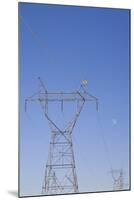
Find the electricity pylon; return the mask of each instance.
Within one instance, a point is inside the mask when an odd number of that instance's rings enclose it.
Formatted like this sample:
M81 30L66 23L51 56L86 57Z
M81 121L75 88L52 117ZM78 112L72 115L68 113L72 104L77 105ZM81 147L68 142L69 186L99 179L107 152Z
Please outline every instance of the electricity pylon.
M45 175L43 180L42 189L42 194L47 194L45 195L53 194L74 193L78 193L78 185L74 155L73 149L72 134L74 127L86 101L94 101L96 104L96 108L98 111L98 99L87 92L86 89L87 81L83 80L78 91L72 92L66 93L68 92L48 92L46 88L39 77L39 91L35 94L31 96L26 99L25 106L26 106L28 102L35 102L39 103L48 122L51 132L49 155L46 165L45 171ZM61 111L63 111L63 106L64 102L75 102L77 106L73 119L67 123L63 129L59 128L51 117L50 118L49 112L50 102L59 102L61 105ZM71 110L68 111L71 112Z
M123 169L113 169L110 171L113 179L113 190L123 190L124 188L124 174Z

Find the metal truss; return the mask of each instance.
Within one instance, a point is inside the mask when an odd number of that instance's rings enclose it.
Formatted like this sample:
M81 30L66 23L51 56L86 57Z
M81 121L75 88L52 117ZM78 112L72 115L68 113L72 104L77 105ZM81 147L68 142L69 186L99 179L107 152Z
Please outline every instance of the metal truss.
M113 180L113 190L123 190L124 188L124 174L123 169L112 169L111 172Z
M27 98L25 102L25 110L27 107L27 102L35 102L39 103L48 122L51 131L51 135L49 153L48 159L46 164L45 173L42 186L42 194L47 194L45 195L53 194L76 193L78 193L78 185L74 155L73 149L72 134L74 127L86 101L94 101L96 104L96 108L98 111L98 99L90 94L86 91L86 87L87 81L85 80L82 82L78 91L68 93L66 92L48 92L41 79L39 77L39 90L33 95ZM59 102L61 105L61 112L64 108L64 102L75 102L77 106L75 107L77 108L73 119L69 121L63 129L59 128L51 118L49 114L49 110L50 102Z

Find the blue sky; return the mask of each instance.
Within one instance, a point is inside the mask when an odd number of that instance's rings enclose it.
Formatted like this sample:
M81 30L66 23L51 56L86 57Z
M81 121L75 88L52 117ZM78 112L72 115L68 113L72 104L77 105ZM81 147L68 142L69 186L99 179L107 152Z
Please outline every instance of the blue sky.
M112 179L110 173L109 158L111 161L113 168L117 169L122 167L125 172L125 182L128 183L129 163L129 10L78 7L70 6L60 6L40 4L19 3L19 14L24 18L19 18L19 55L20 77L20 191L21 195L40 195L45 166L48 154L50 134L50 130L39 105L31 103L28 107L27 113L24 112L24 102L26 98L37 91L38 84L37 77L40 76L49 91L73 91L77 90L82 79L88 80L88 89L90 93L98 97L100 104L99 113L97 113L93 104L86 103L76 126L73 134L75 158L77 169L77 173L80 192L112 190ZM109 153L106 152L102 138L103 134L107 144Z

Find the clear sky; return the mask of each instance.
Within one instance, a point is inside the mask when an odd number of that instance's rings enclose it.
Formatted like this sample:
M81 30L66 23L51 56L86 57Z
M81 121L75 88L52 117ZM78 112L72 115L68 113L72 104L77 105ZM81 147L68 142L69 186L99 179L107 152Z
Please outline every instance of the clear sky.
M37 195L41 194L41 190L45 167L48 155L50 132L47 121L44 117L41 109L38 104L29 103L27 113L24 112L24 103L26 98L37 91L38 84L37 77L40 76L49 91L73 91L77 90L82 79L88 80L88 89L90 93L98 97L100 104L99 112L97 113L93 104L86 104L77 123L73 133L74 149L77 174L78 178L79 192L88 192L112 190L113 182L110 172L110 160L114 169L124 168L125 174L125 183L129 182L129 85L129 10L78 7L70 6L60 6L40 4L35 4L19 3L19 27L19 56L20 78L20 191L21 195ZM103 135L107 144L108 152L106 150L103 142L102 135Z

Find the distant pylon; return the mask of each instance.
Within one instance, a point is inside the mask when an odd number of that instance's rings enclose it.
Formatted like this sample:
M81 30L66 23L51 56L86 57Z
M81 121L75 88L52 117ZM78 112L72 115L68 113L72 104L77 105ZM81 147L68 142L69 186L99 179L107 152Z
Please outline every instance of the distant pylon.
M98 111L98 100L95 96L91 95L86 91L85 86L87 85L87 81L85 80L82 82L79 90L74 92L48 92L46 88L39 77L39 91L26 99L26 103L25 108L27 107L27 103L31 101L32 102L37 102L39 103L48 122L51 131L51 135L49 152L49 156L46 164L45 173L42 186L42 194L47 194L45 195L53 194L74 193L78 193L78 183L77 178L75 161L74 157L72 137L72 133L75 126L78 118L81 112L86 101L94 101L96 104L96 108ZM63 111L63 103L74 102L76 103L76 111L72 120L68 122L64 128L62 129L57 126L49 114L49 108L52 104L49 102L59 102L61 105L61 111ZM68 111L71 112L71 110Z
M117 170L113 169L110 171L113 179L113 190L123 190L124 188L124 174L123 169L115 169Z

